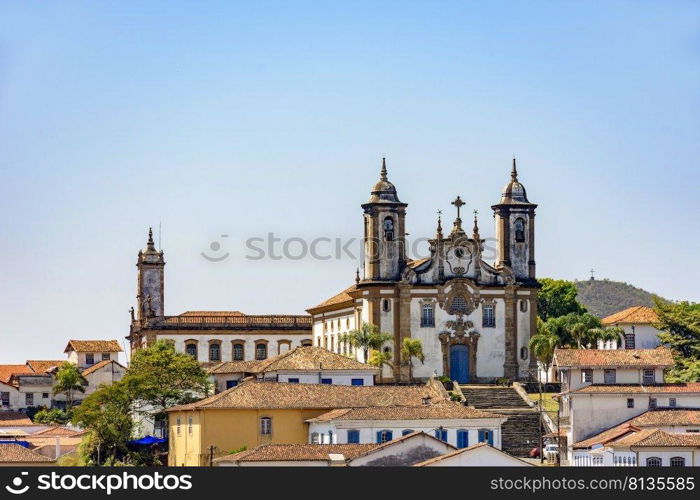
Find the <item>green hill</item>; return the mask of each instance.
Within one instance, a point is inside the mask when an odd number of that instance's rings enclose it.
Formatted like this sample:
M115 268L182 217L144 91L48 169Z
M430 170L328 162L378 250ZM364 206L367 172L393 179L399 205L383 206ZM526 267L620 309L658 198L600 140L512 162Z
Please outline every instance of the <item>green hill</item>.
M597 280L573 281L578 291L578 295L577 299L587 308L590 313L602 318L629 307L641 305L653 307L653 302L652 298L654 294L626 283L602 279L604 280L595 279Z

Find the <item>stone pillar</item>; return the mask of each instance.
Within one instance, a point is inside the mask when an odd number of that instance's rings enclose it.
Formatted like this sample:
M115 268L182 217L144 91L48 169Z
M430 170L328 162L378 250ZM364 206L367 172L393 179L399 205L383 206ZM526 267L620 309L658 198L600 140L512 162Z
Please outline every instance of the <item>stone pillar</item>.
M398 381L408 381L409 377L409 371L408 360L401 360L401 349L405 338L411 338L411 287L409 283L398 283L399 297L397 303L399 311L398 331L398 335L395 337L397 341L396 355L396 359L401 361L395 365L400 367L398 374Z
M514 285L508 285L505 289L505 348L504 377L513 380L517 380L518 376L517 347L517 302L515 298L516 288Z

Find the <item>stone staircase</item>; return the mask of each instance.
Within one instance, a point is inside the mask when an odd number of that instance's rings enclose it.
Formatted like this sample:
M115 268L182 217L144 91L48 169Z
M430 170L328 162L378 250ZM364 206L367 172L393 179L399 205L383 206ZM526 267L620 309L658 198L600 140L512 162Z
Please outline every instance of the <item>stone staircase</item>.
M513 387L508 387L489 385L463 385L461 389L468 405L481 409L507 416L508 420L502 425L502 450L514 456L526 457L530 450L539 445L540 425L540 417L538 411L528 405Z

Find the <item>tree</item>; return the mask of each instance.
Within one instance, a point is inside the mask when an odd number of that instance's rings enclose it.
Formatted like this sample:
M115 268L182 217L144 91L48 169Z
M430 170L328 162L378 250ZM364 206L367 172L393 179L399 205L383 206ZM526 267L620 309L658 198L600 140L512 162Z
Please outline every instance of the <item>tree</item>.
M563 316L573 313L578 314L586 313L586 309L582 304L577 301L577 290L574 283L564 280L557 280L549 278L542 278L538 280L542 286L538 292L538 315L543 321L547 321L548 319Z
M358 349L362 349L364 355L363 359L364 363L369 361L369 350L375 350L380 351L386 342L393 339L392 335L380 332L378 326L366 323L363 323L359 329L355 329L341 336L340 339L342 342L346 342Z
M700 382L700 304L696 304L685 301L677 303L667 303L655 297L655 310L659 318L658 323L654 326L661 331L659 338L661 342L671 348L676 363L667 374L667 380L674 382Z
M570 313L563 316L549 318L548 320L543 322L541 329L558 337L562 346L581 348L597 344L597 333L602 327L600 319L588 313Z
M76 392L85 393L85 387L88 383L76 365L65 361L58 369L55 376L55 383L52 389L54 395L63 393L66 397L66 406L69 414L74 404L74 396Z
M383 367L386 366L393 368L392 356L391 352L385 352L381 350L372 350L370 354L369 361L369 365L375 366L379 368L379 384L383 383Z
M72 423L88 430L79 448L80 460L82 465L114 465L119 457L123 456L128 452L127 442L131 437L135 425L131 413L134 400L127 383L123 380L109 385L104 385L84 399L81 405L73 410Z
M138 350L134 355L126 375L123 380L128 386L130 393L136 403L137 410L149 414L156 422L165 420L167 409L173 406L190 402L208 393L210 386L207 374L195 358L185 353L176 352L173 343L166 340L160 340L145 349Z
M43 409L39 411L34 415L33 419L34 423L41 424L56 424L61 425L66 423L71 419L67 412L57 408L52 409Z
M413 381L413 358L418 359L423 364L425 360L422 344L420 339L404 338L401 353L402 358L407 362L409 369L409 381Z
M551 366L555 349L560 346L561 340L558 336L550 332L544 327L544 323L538 317L538 333L530 338L529 347L532 351L534 355L540 363L545 373L545 383L548 383L549 370Z

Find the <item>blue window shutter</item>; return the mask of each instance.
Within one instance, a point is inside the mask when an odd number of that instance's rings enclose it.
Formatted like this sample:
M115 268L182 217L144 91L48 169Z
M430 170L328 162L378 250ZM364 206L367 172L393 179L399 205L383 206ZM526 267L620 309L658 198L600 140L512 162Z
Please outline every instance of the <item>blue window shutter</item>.
M379 430L376 434L376 443L381 444L382 442L382 432L380 431Z
M392 440L393 438L393 432L391 431L387 431L386 434L387 442Z
M321 384L330 385L332 385L332 379L330 378L322 378L321 380Z
M363 386L364 384L364 380L360 378L355 378L351 379L351 385L356 386Z
M348 431L348 443L351 444L359 444L359 431L355 430L350 430L352 431Z
M468 431L466 430L459 430L457 433L457 447L459 448L463 448L468 447Z

